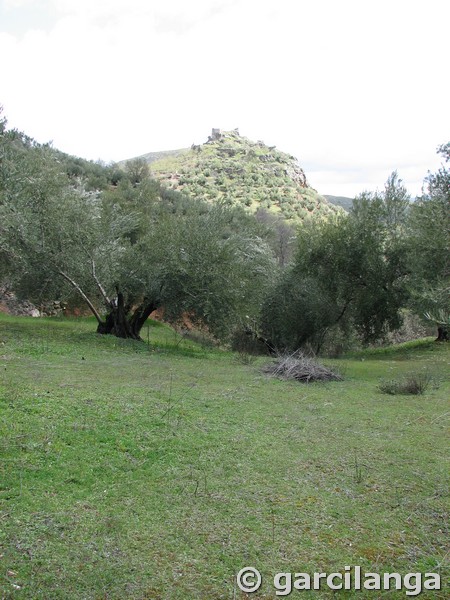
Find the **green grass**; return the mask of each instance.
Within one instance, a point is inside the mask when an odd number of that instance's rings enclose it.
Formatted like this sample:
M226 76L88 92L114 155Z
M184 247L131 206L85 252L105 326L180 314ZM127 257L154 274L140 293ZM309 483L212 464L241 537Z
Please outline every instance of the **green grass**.
M235 574L244 566L256 566L263 575L263 587L253 598L276 598L270 579L279 571L306 572L343 570L346 565L359 565L367 571L436 572L448 577L448 474L446 428L449 413L448 346L367 354L329 362L344 371L346 381L308 385L271 379L260 373L263 358L250 365L240 365L233 354L182 339L165 326L149 323L149 345L95 335L95 323L88 319L68 320L0 317L0 322L0 453L0 597L23 599L168 599L172 600L245 598L234 585ZM421 396L387 396L377 392L378 381L422 368L437 374L442 384ZM376 592L342 592L341 597L377 598ZM333 592L302 592L305 598L333 598ZM448 589L421 594L423 598L448 598ZM383 598L405 597L404 591L383 594Z
M438 354L441 353L442 345L435 343L435 338L431 337L409 341L390 346L385 346L370 348L354 353L348 353L347 356L363 359L366 357L381 358L386 358L395 357L399 359L413 357L424 356L430 353Z

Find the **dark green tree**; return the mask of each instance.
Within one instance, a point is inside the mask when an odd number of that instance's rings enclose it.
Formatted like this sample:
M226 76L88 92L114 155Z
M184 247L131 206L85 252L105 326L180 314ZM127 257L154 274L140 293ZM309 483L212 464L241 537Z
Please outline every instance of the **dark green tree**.
M125 170L127 174L129 179L134 186L139 184L148 178L150 174L148 163L144 159L140 158L136 158L128 161L125 166Z
M408 223L410 283L411 289L411 306L419 315L435 323L438 329L438 341L447 340L450 323L450 171L448 167L450 160L450 142L439 147L438 151L444 159L444 163L437 173L429 174L425 181L425 193L411 207Z
M297 253L292 266L286 271L267 304L272 309L263 313L263 324L267 337L275 337L278 346L294 349L307 342L313 343L318 350L329 331L338 327L345 331L353 328L365 343L380 339L390 330L398 328L402 322L400 309L405 305L407 297L406 281L407 271L403 231L410 197L395 173L389 179L383 193L365 193L355 199L353 208L348 216L339 216L326 222L313 222L302 227L299 233Z

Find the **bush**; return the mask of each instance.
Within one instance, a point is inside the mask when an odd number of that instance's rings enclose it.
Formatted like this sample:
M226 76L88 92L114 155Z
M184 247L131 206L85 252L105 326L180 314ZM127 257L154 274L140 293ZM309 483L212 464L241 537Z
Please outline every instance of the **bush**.
M384 380L377 386L380 392L391 395L423 395L433 382L433 379L429 373L411 373L401 378L390 380Z
M300 350L292 354L280 356L275 362L265 365L262 370L265 373L284 380L296 380L304 383L308 383L318 381L340 381L343 379L341 375L335 371L323 365L312 358L305 356Z
M251 365L257 360L257 356L253 354L243 351L238 351L235 357L235 360L239 363L243 365Z
M308 343L318 352L323 341L324 332L331 326L336 318L335 313L335 307L317 280L311 277L301 277L292 269L286 269L281 275L279 281L263 303L261 322L262 333L265 337L271 339L275 347L284 352L291 352L303 347Z

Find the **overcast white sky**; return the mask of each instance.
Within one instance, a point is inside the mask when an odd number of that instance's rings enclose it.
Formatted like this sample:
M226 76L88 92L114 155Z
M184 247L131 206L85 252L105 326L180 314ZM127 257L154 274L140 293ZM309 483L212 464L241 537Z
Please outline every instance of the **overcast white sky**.
M441 162L435 151L439 144L450 141L450 87L448 50L450 1L446 0L11 0L0 0L0 100L10 127L17 127L41 142L53 141L54 146L68 153L95 160L118 161L152 151L181 148L206 141L212 127L240 130L241 134L297 156L310 182L320 193L352 196L362 191L381 189L390 173L396 169L412 194L418 194L428 170L436 170Z

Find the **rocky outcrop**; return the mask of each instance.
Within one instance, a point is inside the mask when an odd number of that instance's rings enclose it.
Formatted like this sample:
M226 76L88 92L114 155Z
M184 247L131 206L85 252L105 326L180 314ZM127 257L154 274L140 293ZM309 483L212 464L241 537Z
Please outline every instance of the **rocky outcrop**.
M58 316L65 313L65 304L59 301L48 302L38 308L32 303L27 300L22 300L18 299L14 292L6 286L0 286L0 312L16 316L28 316L32 317L51 316Z
M0 287L0 312L17 316L24 316L39 317L41 314L37 307L30 302L25 300L18 300L14 292L5 287Z

